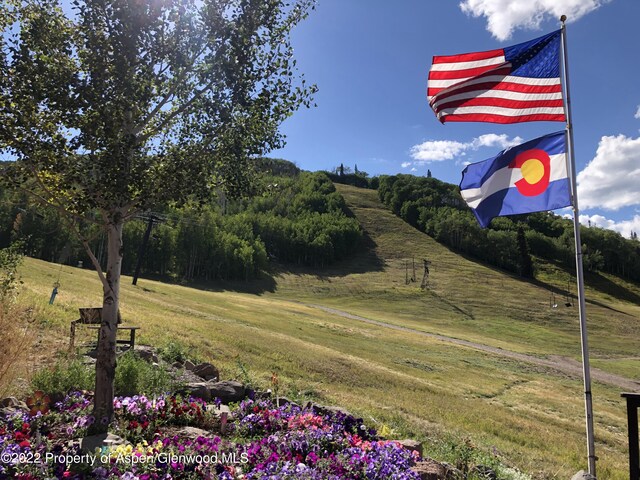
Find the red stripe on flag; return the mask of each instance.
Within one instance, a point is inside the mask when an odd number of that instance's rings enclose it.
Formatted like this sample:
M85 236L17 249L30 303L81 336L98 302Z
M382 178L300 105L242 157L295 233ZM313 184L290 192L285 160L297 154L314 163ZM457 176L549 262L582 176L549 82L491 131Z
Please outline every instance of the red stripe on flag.
M445 56L434 56L433 59L432 64L448 63L452 63L472 61L484 60L504 55L504 49L497 49L488 51L480 52L468 53L455 55Z
M470 77L476 77L490 70L491 70L493 75L506 75L510 73L511 69L509 62L506 66L502 67L501 65L492 65L462 70L438 71L430 71L428 78L430 80L438 80L467 79Z
M517 116L506 116L491 114L478 114L453 114L444 116L440 121L443 123L450 122L481 122L505 124L533 121L565 121L565 115L541 114L536 114Z
M500 90L531 94L540 93L555 93L562 92L562 87L560 83L553 85L529 85L505 81L503 82L491 82L481 83L453 88L456 86L446 87L450 90L442 93L439 99L442 99L454 95L470 92L476 92L480 93L493 90ZM427 96L431 97L446 89L444 88L427 88Z
M553 100L533 100L527 101L490 97L475 97L469 99L456 101L448 103L442 103L437 106L437 111L439 112L444 109L471 106L484 106L510 108L516 110L528 108L549 107L563 107L563 99Z

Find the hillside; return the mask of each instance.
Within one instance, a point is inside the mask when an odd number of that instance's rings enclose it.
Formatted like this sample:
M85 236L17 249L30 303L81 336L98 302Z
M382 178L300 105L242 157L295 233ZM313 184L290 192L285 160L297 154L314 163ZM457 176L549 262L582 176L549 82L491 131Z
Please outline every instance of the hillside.
M197 289L140 279L136 288L123 279L122 310L126 322L140 324L140 341L159 345L176 339L221 367L224 377L247 376L257 385L267 385L272 372L277 372L286 395L340 405L402 435L424 439L427 453L447 457L466 436L481 451L492 452L502 461L541 478L568 477L584 466L585 448L581 377L567 368L580 359L577 311L572 307L549 308L550 291L561 292L567 283L550 269L542 283L524 281L457 255L391 214L380 204L374 191L338 185L350 209L364 228L367 247L336 266L321 270L279 268L268 281L245 288L240 284L209 284ZM594 367L629 380L640 378L640 359L636 350L640 333L640 306L610 294L622 288L636 296L638 287L610 278L606 293L599 284L587 289L589 332ZM20 301L36 305L38 315L62 345L77 307L100 304L100 286L94 272L28 259L22 271L25 289ZM599 478L625 478L627 474L626 413L619 395L622 387L603 376L593 387ZM422 259L431 261L428 289L421 291ZM47 305L51 286L60 274L60 295L53 306ZM406 284L407 265L411 276L414 257L418 282Z

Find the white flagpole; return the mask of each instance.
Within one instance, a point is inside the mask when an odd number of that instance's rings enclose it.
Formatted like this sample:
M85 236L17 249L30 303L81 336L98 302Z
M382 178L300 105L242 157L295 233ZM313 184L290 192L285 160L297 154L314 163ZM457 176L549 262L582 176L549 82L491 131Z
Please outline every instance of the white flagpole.
M593 420L591 385L589 358L584 291L583 262L580 234L579 211L578 204L572 121L571 114L571 103L569 91L569 80L565 18L563 14L561 18L562 25L561 29L565 96L566 106L565 110L567 123L566 130L569 152L572 203L574 216L574 228L578 301L578 306L580 321L581 345L582 352L583 374L585 401L587 441L588 465L588 471L595 479L596 475L596 463Z

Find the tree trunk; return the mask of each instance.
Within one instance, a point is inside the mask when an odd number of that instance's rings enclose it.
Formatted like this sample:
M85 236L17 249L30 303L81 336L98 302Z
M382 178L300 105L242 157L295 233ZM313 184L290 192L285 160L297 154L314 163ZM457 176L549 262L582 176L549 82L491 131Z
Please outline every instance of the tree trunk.
M120 282L123 251L122 233L123 229L123 222L119 214L108 226L108 241L106 282L103 286L103 297L102 320L97 350L96 371L96 377L93 415L96 422L89 428L92 434L106 432L109 424L113 417L114 382L116 363L116 340Z

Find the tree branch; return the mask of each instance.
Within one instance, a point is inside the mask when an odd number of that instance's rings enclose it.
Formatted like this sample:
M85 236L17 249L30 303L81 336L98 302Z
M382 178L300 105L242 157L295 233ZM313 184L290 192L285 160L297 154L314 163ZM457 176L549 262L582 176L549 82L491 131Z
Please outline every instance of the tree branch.
M134 135L138 135L149 124L160 111L174 96L179 86L181 85L188 73L192 71L198 58L206 51L207 46L202 36L197 42L201 48L193 57L190 62L189 66L184 68L177 77L173 79L173 85L167 93L159 102L144 120L137 126L133 130ZM142 143L146 140L153 134L162 129L159 127L154 130L156 131L142 137L139 141ZM168 63L164 70L168 69L169 65Z

